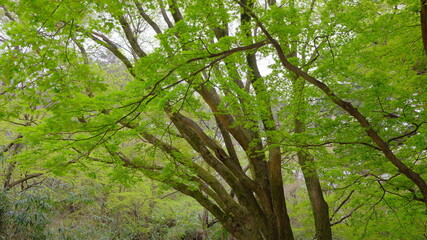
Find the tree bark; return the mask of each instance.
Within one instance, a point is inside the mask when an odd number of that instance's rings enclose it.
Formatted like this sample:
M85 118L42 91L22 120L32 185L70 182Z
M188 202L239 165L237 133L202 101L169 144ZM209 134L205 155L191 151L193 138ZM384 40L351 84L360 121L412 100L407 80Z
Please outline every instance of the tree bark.
M329 208L327 202L324 200L323 193L318 176L317 171L314 165L314 160L310 153L306 149L301 149L297 154L298 162L302 170L307 191L310 201L315 222L315 239L322 240L332 240L332 232L329 217ZM295 113L294 124L294 133L301 133L305 132L305 125L302 119L300 119L301 114L304 110L305 99L303 95L304 84L304 80L297 77L294 78L293 85L293 89L296 101L297 109Z
M313 160L309 154L300 151L297 153L298 161L303 172L305 182L310 201L315 222L315 239L322 240L332 240L332 232L329 219L329 208L327 203L324 199L322 190L318 176L317 172L313 165Z
M256 59L255 53L250 53L246 55L246 61L249 68L248 77L255 91L257 100L264 106L264 110L268 113L261 121L267 134L267 146L269 154L267 164L268 185L264 186L268 192L269 197L263 201L271 201L272 213L268 214L269 218L271 231L273 234L269 237L273 239L278 239L293 240L294 238L289 216L287 210L285 197L283 187L283 182L281 168L281 150L275 139L269 133L277 131L276 124L273 114L271 104L270 94L268 94L267 87L260 73ZM252 38L252 34L250 30L251 15L243 11L241 15L241 28L248 38ZM241 2L251 8L254 4L254 0L244 0ZM258 151L262 149L262 143L261 147Z

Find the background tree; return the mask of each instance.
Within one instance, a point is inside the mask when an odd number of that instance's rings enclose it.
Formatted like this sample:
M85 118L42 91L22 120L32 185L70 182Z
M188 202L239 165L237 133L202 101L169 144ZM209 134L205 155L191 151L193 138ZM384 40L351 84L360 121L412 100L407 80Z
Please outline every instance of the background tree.
M36 107L42 105L46 116L24 132L22 141L29 147L18 155L22 160L40 159L39 163L54 172L89 170L87 164L113 165L112 179L142 173L153 179L160 181L193 198L216 217L226 230L239 239L294 239L284 193L282 168L295 172L294 165L282 161L284 157L296 153L302 169L313 208L317 239L332 239L330 225L323 219L328 218L327 204L322 195L320 180L324 180L324 188L344 196L341 202L332 204L331 221L345 210L341 218L330 224L335 226L366 206L370 207L368 212L384 203L394 209L385 197L389 195L408 202L413 211L421 213L427 203L427 186L425 182L426 154L424 74L426 63L420 30L419 2L409 1L403 3L360 1L299 2L213 1L208 3L198 0L189 2L169 1L123 2L93 1L7 1L3 8L7 22L3 24L2 87L3 95L17 97L22 103L13 106L6 96L3 117L25 108L32 113L42 111ZM105 49L121 63L127 74L113 73L107 64L98 65L99 49ZM362 202L364 194L371 194L372 199ZM343 207L350 199L354 206ZM370 191L359 191L364 186L369 186Z

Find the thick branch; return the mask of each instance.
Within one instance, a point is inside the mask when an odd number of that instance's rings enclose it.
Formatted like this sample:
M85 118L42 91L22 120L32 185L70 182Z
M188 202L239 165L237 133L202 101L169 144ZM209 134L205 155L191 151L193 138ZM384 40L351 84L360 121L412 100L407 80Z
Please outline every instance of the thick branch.
M113 42L103 34L92 32L93 33L88 33L88 36L93 40L99 44L103 46L112 52L116 57L122 61L122 62L133 76L135 77L133 70L132 71L133 66L127 57L124 56L120 51L114 42Z
M119 21L127 39L132 48L132 49L136 54L138 57L142 58L148 55L141 49L141 48L137 41L137 38L135 37L129 24L123 15L119 19Z
M250 189L253 190L256 188L254 182L245 175L241 167L239 162L233 161L226 153L219 144L214 141L213 139L206 135L202 129L195 122L190 119L179 113L174 113L174 117L175 117L188 127L192 129L193 131L205 145L213 151L217 159L219 159L233 174L235 176Z
M0 9L1 7L4 11L6 17L10 20L15 22L16 21L15 19L8 10L6 6L0 5Z
M237 179L242 180L244 184L246 183L245 190L254 190L253 184L249 178L245 176L241 169L237 168L228 157L223 149L221 148L208 137L199 126L189 119L184 117L181 113L172 113L168 112L172 121L181 133L193 147L196 151L200 153L210 166L214 168L224 179L237 192L244 192ZM213 150L216 155L218 155L218 159L214 157L207 147Z
M200 166L191 160L186 160L182 153L177 149L171 145L164 142L159 139L153 135L146 133L142 133L143 137L150 143L160 148L170 156L182 164L194 169L197 175L203 182L198 181L201 185L206 184L209 186L204 188L204 191L211 197L227 212L234 212L234 214L246 214L242 208L235 202L222 185L215 177ZM209 191L209 187L212 188L215 193Z
M87 53L84 47L81 43L77 41L77 39L73 37L72 40L76 45L79 49L83 57L84 63L84 64L88 65L89 63L89 58Z
M163 18L168 26L168 28L173 28L173 24L169 18L165 9L163 2L163 0L158 0L160 7L161 13L163 17Z
M189 144L196 150L211 167L215 169L230 186L235 192L239 200L250 212L254 213L256 217L263 220L262 222L266 223L266 216L265 216L253 194L253 191L259 192L258 189L254 189L254 187L248 182L248 178L241 173L236 176L233 173L224 163L215 158L212 154L206 147L203 143L203 140L197 136L197 135L188 125L173 114L169 113L171 119L177 128L186 139ZM262 229L267 226L261 226Z
M220 121L216 115L215 118L218 128L219 128L226 147L228 152L228 154L233 162L235 163L237 167L241 168L238 157L236 152L231 138L229 133L224 126Z
M198 92L209 106L211 110L218 118L221 122L233 136L237 140L244 150L248 150L250 141L250 134L247 130L240 126L236 124L234 119L232 115L223 113L218 109L220 105L221 100L217 92L213 88L209 89L204 85L198 89Z
M354 144L358 145L362 145L367 146L376 150L382 151L381 150L381 149L375 146L368 143L362 142L343 142L327 141L329 142L325 142L317 144L304 144L300 145L284 144L284 146L292 146L304 148L311 147L318 147L332 144L347 145L354 145Z
M234 53L236 53L249 50L257 49L268 44L270 44L270 42L263 40L264 41L257 42L246 46L238 47L223 51L218 53L212 54L202 57L194 58L187 61L187 63L209 58L213 58L223 56L228 56Z
M221 208L217 205L211 202L208 198L204 196L202 192L195 190L190 189L189 187L183 184L179 183L172 182L171 180L166 180L166 184L167 183L177 190L193 198L197 201L205 208L215 216L223 225L226 230L235 234L241 231L239 228L234 228L236 219L231 218L228 214L221 210Z
M179 21L183 20L183 17L180 11L176 2L176 0L170 0L169 2L172 15L173 18L175 23L179 22Z
M26 176L25 177L10 183L6 185L5 186L5 190L9 190L11 188L15 186L31 179L36 178L44 174L42 173L32 173L34 174L30 174Z
M140 3L136 0L134 0L134 4L135 4L138 10L138 11L143 19L150 25L157 34L161 34L162 32L160 28L145 12L142 7L141 3Z

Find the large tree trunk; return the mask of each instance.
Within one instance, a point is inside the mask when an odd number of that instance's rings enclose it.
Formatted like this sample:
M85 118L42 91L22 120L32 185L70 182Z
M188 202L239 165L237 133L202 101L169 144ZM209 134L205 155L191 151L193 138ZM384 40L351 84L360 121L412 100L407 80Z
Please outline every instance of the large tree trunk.
M262 122L264 126L257 129L245 126L244 122L250 122L258 120L245 120L242 116L246 113L224 113L220 108L223 94L225 97L230 89L225 85L220 88L214 88L209 84L195 84L191 81L187 81L188 86L196 91L210 108L220 130L225 148L207 133L206 129L190 117L185 116L185 111L170 105L164 107L165 112L178 131L180 136L187 142L212 171L205 169L193 159L187 159L179 150L148 133L140 133L148 143L158 146L178 164L188 167L194 171L194 175L185 180L197 183L198 189L191 188L176 179L162 178L158 172L154 171L147 172L148 176L166 183L177 190L192 197L216 217L221 224L238 240L257 240L261 239L272 240L294 240L293 235L286 207L281 169L281 152L276 140L269 136L267 145L263 143L260 136L266 131L276 131L276 126L273 116L267 90L256 66L255 55L250 54L248 60L249 67L252 71L254 77L247 82L253 85L257 81L256 95L270 113ZM98 39L92 36L96 42L101 43L122 61L132 74L136 76L132 68L132 64L118 49L113 42L100 35ZM124 17L119 19L126 37L137 58L144 58L146 54L139 47L136 40L129 30L130 26ZM253 172L251 178L245 173L237 156L234 144L239 146L244 152ZM184 20L176 2L173 0L168 2L172 13L173 20L177 23ZM251 39L250 23L251 19L248 14L242 13L242 25L247 36ZM245 75L233 77L233 81L238 82L239 87L244 90L241 78ZM153 85L152 93L156 90L157 85ZM217 35L225 35L224 31ZM176 38L182 38L177 33ZM189 46L182 46L185 50ZM195 77L199 73L191 75ZM269 149L268 154L265 149Z
M303 172L304 178L312 209L315 222L315 230L316 232L315 239L322 240L332 240L332 233L329 218L329 210L327 202L323 199L323 194L317 172L313 165L313 160L310 155L302 151L297 154L299 163Z
M314 162L313 156L305 149L301 149L297 154L299 164L302 170L304 177L306 186L310 201L315 222L315 239L322 240L332 240L332 234L329 216L329 208L327 203L324 199L322 190ZM296 77L293 83L293 89L297 107L295 114L294 124L294 133L301 133L305 132L305 125L302 119L300 119L300 115L304 110L305 99L303 95L304 84L304 80Z

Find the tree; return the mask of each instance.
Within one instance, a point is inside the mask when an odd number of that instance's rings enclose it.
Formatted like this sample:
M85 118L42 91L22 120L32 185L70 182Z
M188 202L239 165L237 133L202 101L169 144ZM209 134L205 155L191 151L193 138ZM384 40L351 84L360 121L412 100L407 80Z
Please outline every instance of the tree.
M22 135L28 149L19 156L43 159L45 167L59 171L93 162L115 165L116 176L128 175L127 169L143 172L146 176L162 182L195 199L218 219L223 226L238 239L294 239L284 193L282 168L288 167L282 160L286 153L296 153L304 175L315 218L316 238L332 239L327 206L322 192L319 171L329 172L330 168L318 161L330 149L337 153L328 155L337 160L348 154L358 160L348 164L351 176L375 176L397 187L397 191L412 195L413 199L427 206L427 186L425 180L426 124L424 75L427 60L423 49L424 17L417 12L425 6L413 1L397 4L387 1L330 1L326 3L314 1L293 2L223 1L120 1L8 1L2 6L6 19L1 64L2 91L7 109L1 116L7 118L24 106L37 113L43 112L47 115ZM110 69L111 63L100 64L97 55L104 50L116 57L129 74L121 77ZM9 96L18 97L22 103L18 106L8 103ZM342 156L338 150L344 148Z

